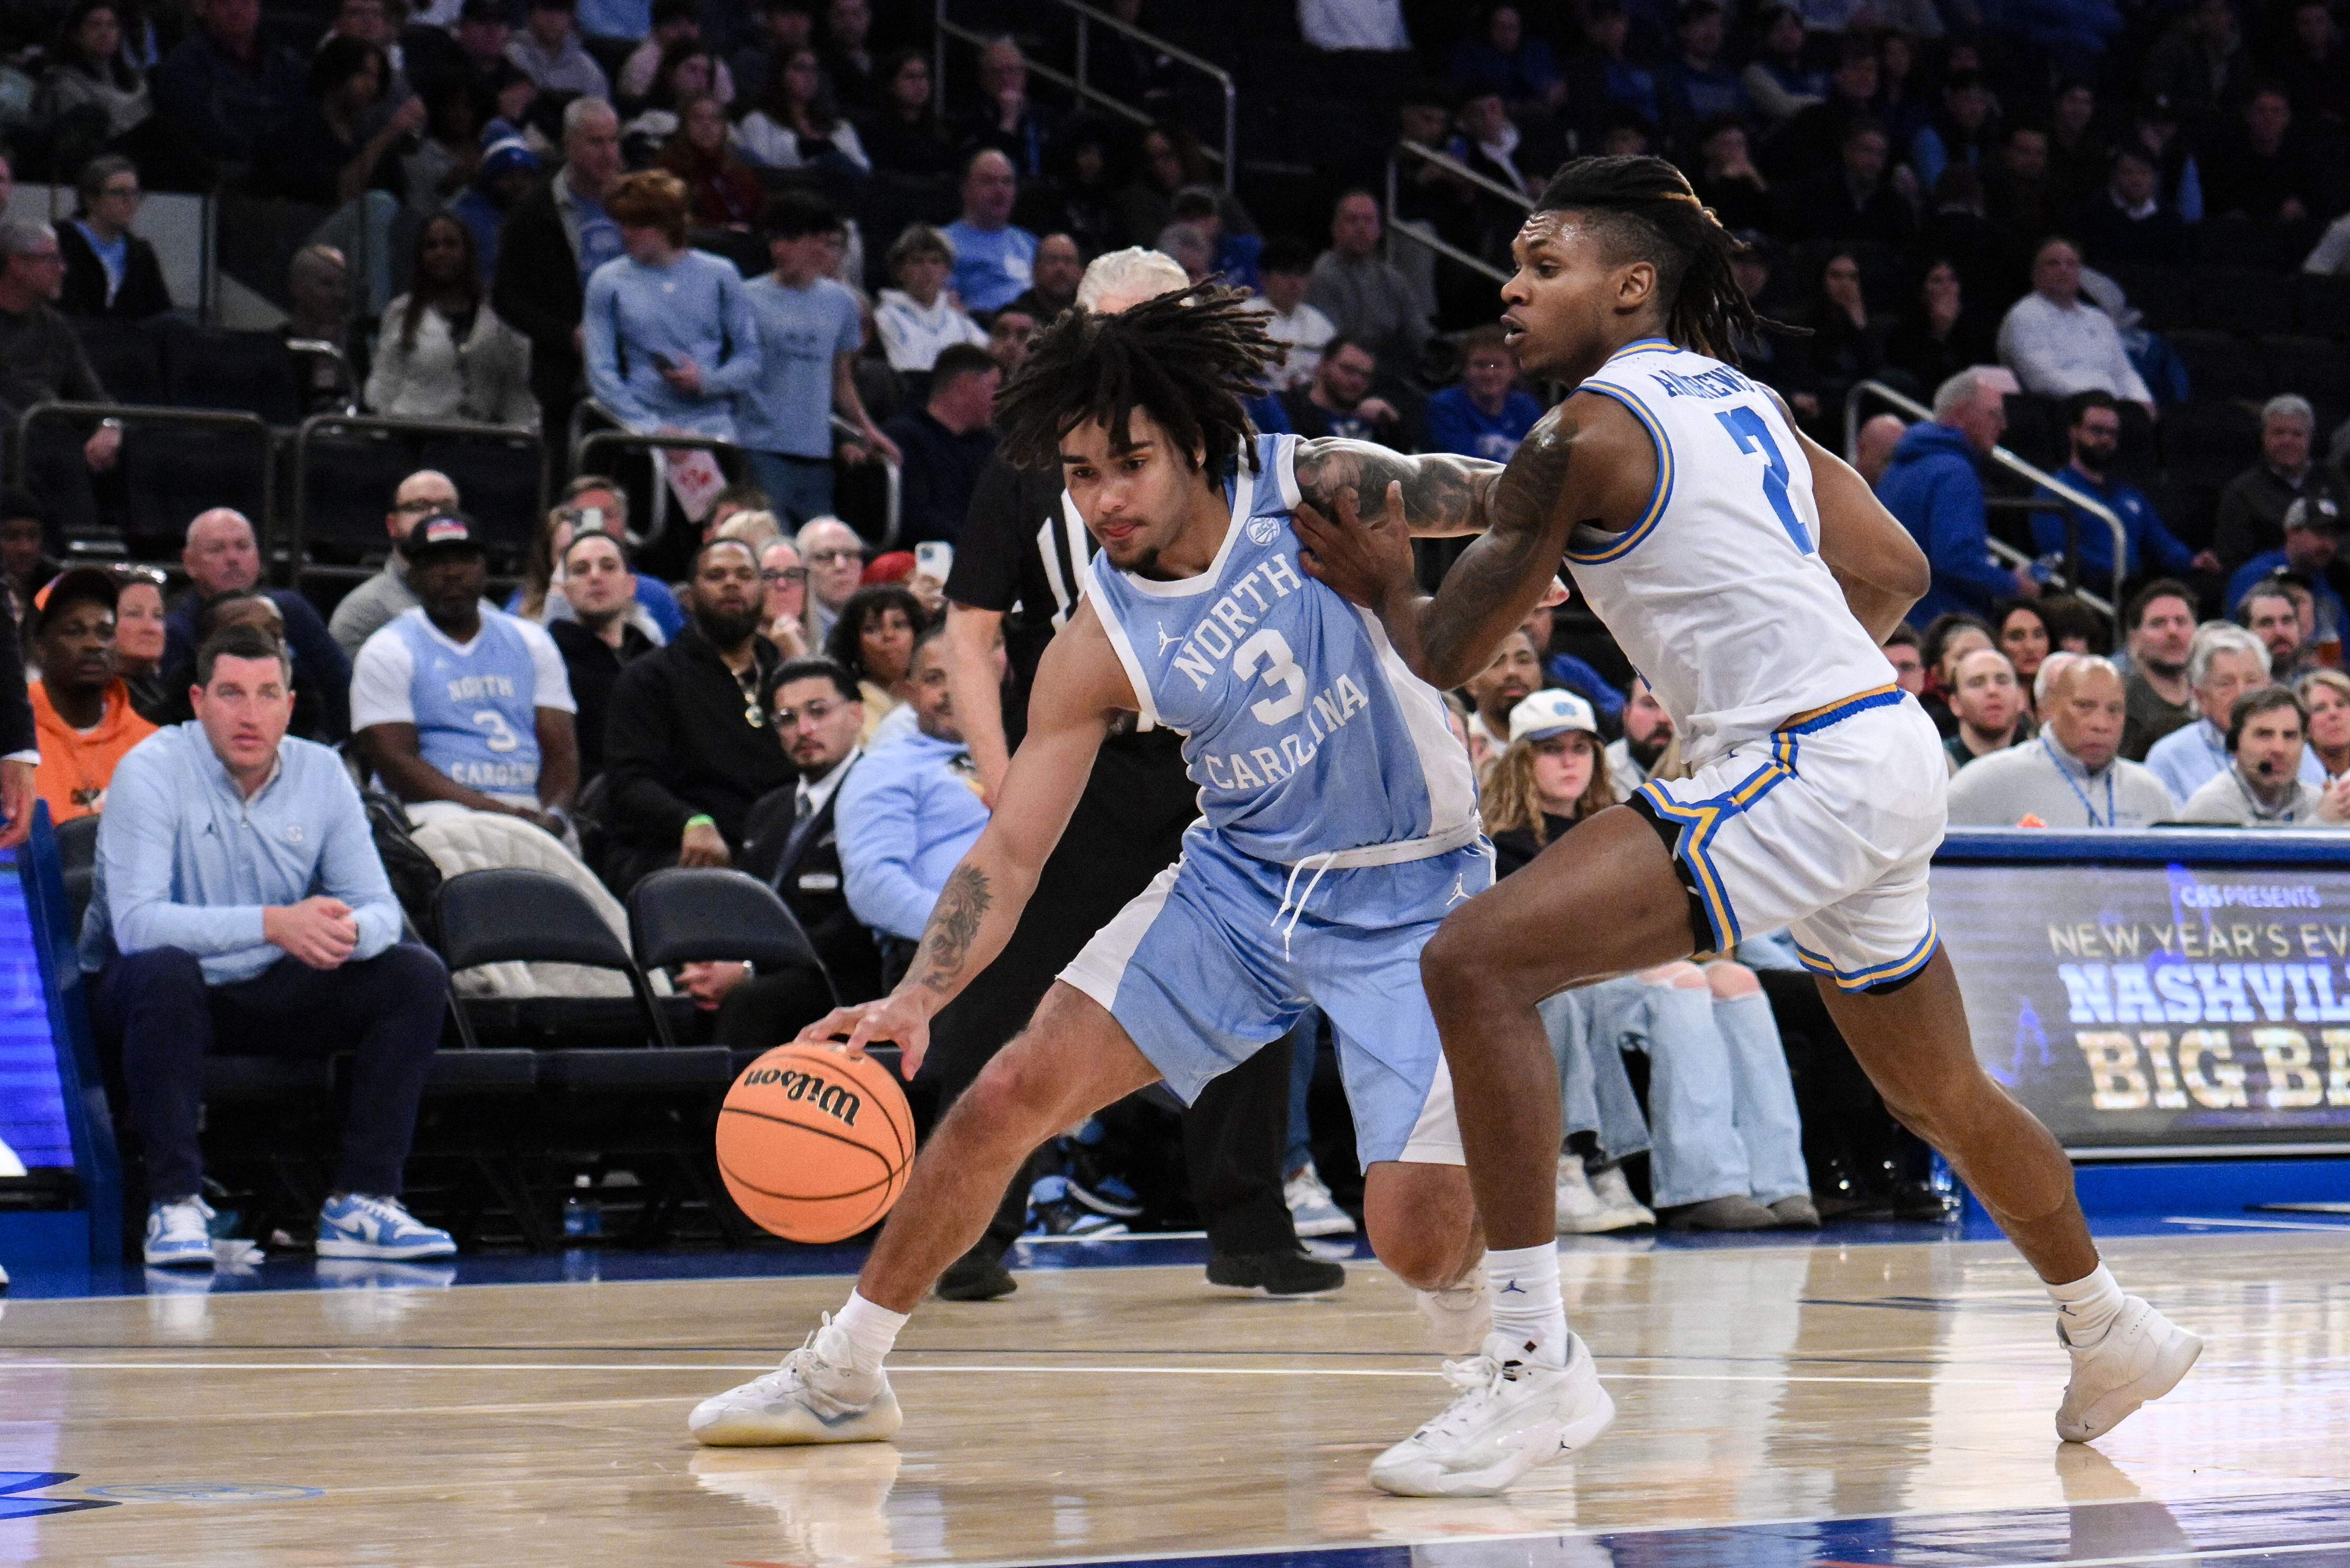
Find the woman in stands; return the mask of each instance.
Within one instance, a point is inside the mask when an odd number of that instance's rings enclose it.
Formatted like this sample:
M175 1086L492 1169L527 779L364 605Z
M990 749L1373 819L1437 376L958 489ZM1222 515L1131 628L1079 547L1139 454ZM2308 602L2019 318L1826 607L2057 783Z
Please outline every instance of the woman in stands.
M1860 264L1855 254L1838 250L1826 257L1818 275L1819 296L1804 321L1813 333L1804 346L1820 414L1811 422L1815 439L1833 440L1840 437L1846 394L1856 382L1876 376L1884 362L1885 323L1871 315L1865 298Z
M953 145L941 126L933 108L933 88L931 58L926 51L906 47L890 56L877 75L883 85L882 101L865 129L862 143L876 171L921 180L951 178L957 164Z
M2022 693L2025 711L2037 716L2033 699L2033 679L2054 646L2046 621L2039 608L2030 602L2019 601L2005 606L1996 616L1998 649L2007 656Z
M704 94L718 96L723 106L726 100L717 87L723 65L714 50L689 36L673 42L663 55L644 109L623 127L623 151L631 169L650 166L657 153L680 130L684 105Z
M151 115L153 107L142 75L125 56L120 7L111 0L78 0L65 15L35 98L32 113L35 123L47 129L56 141L59 167L71 167L67 155L73 149L96 149L130 132Z
M827 640L826 652L860 682L866 713L863 741L868 748L914 727L909 680L914 643L931 619L913 593L900 585L888 584L861 587L844 603ZM884 721L894 717L896 721L884 732Z
M1887 335L1884 353L1885 363L1905 373L1914 396L1927 398L1951 375L1975 365L1996 361L1993 328L1965 299L1959 271L1949 259L1937 257L1929 264L1913 296L1912 306Z
M2335 670L2316 670L2303 677L2295 689L2309 711L2308 744L2325 770L2328 784L2350 772L2350 676Z
M114 568L120 586L116 612L116 672L126 685L133 710L152 724L172 722L162 716L172 705L160 666L168 642L163 596L164 574L151 567L121 566Z
M739 136L743 153L750 161L772 169L787 169L812 166L860 183L872 168L855 127L840 116L825 87L818 58L812 48L794 50L752 112L740 123Z
M408 140L426 126L426 109L421 100L411 96L386 115L376 114L391 75L385 52L375 44L345 35L332 35L323 43L308 67L311 102L259 151L260 179L269 193L299 202L337 208L375 189L403 198L406 179L399 153Z
M756 219L766 194L758 174L733 151L723 102L712 93L690 96L681 111L679 130L667 141L656 163L680 178L688 188L692 222L699 228L747 230Z
M417 231L411 270L411 291L392 300L385 314L377 352L365 389L365 405L378 416L536 429L541 415L530 385L530 344L496 316L484 297L473 229L455 215L443 211L426 219Z

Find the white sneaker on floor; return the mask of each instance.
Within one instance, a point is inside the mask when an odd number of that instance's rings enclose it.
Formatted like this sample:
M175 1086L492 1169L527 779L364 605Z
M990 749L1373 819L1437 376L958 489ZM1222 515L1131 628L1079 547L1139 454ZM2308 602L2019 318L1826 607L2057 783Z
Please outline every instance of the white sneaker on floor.
M1442 1291L1415 1291L1417 1309L1429 1327L1434 1346L1440 1355L1456 1357L1473 1355L1492 1331L1492 1296L1482 1261L1463 1281Z
M192 1195L176 1200L151 1203L145 1229L142 1262L152 1267L213 1267L215 1261L208 1225L215 1212L198 1196Z
M1594 1194L1610 1217L1619 1221L1607 1229L1627 1229L1638 1226L1656 1224L1656 1214L1635 1198L1619 1166L1610 1166L1591 1179L1591 1185Z
M900 1429L902 1415L884 1371L862 1379L850 1368L847 1338L826 1315L823 1324L801 1348L787 1355L778 1370L701 1402L689 1417L689 1429L702 1443L715 1448L884 1441Z
M1314 1164L1310 1160L1284 1183L1284 1198L1297 1236L1305 1238L1354 1234L1357 1228L1352 1219L1336 1205L1326 1185L1323 1183Z
M2069 1442L2086 1442L2102 1436L2147 1401L2168 1394L2194 1365L2203 1348L2200 1337L2172 1324L2143 1299L2126 1295L2124 1305L2097 1343L2077 1347L2065 1339L2060 1324L2059 1337L2071 1356L2073 1372L2054 1422L2060 1438Z
M1526 1469L1582 1449L1615 1417L1615 1403L1600 1383L1590 1353L1578 1336L1570 1334L1564 1367L1518 1359L1518 1346L1496 1334L1489 1337L1479 1356L1445 1364L1445 1376L1460 1392L1445 1411L1374 1460L1368 1477L1379 1489L1397 1495L1461 1497L1498 1494Z
M452 1256L458 1251L451 1234L416 1220L396 1197L351 1194L327 1199L318 1217L315 1251L317 1258L408 1261Z
M1556 1229L1560 1234L1589 1234L1600 1229L1605 1210L1592 1188L1581 1156L1570 1152L1562 1154L1557 1160L1555 1186Z

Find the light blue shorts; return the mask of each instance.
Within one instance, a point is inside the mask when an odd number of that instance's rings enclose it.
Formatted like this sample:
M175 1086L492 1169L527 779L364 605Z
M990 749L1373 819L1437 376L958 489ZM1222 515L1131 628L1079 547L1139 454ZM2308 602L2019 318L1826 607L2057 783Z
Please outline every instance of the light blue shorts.
M1185 835L1183 855L1094 938L1059 978L1105 1006L1186 1104L1209 1082L1287 1033L1309 1003L1330 1017L1362 1164L1400 1159L1423 1163L1464 1164L1439 1036L1420 981L1419 953L1446 913L1493 882L1492 846L1481 837L1455 850L1400 864L1317 870L1315 861L1295 868L1242 855L1201 826Z

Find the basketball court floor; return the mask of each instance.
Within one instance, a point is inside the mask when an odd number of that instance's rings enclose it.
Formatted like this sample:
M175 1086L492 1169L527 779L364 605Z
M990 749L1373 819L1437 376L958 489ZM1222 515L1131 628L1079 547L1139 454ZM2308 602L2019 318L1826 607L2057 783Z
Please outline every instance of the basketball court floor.
M1243 1558L1324 1568L1678 1568L2236 1563L2350 1566L2350 1227L2316 1220L2151 1221L2106 1241L2121 1279L2208 1340L2198 1372L2094 1449L2058 1444L2050 1420L2065 1373L2042 1292L2005 1246L1920 1227L1760 1245L1566 1242L1569 1308L1620 1406L1618 1423L1587 1455L1500 1501L1386 1498L1364 1480L1367 1461L1445 1400L1405 1290L1366 1258L1332 1298L1288 1303L1221 1295L1203 1284L1196 1242L1024 1248L1020 1292L994 1304L925 1303L892 1361L907 1425L898 1443L819 1449L701 1450L682 1425L694 1400L766 1369L847 1294L843 1274L459 1283L479 1267L289 1264L176 1293L10 1297L0 1327L0 1563L443 1565L1031 1563ZM569 1261L573 1275L663 1270L614 1257Z

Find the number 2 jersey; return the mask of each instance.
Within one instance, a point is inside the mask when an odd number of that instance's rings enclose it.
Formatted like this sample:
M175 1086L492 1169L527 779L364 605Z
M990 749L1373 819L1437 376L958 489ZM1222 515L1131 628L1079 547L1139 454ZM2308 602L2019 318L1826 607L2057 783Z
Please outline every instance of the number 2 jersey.
M1627 345L1577 389L1615 398L1643 424L1655 444L1658 477L1648 504L1636 524L1618 535L1578 526L1565 553L1577 588L1674 720L1690 763L1699 765L1809 711L1887 685L1894 678L1889 662L1849 611L1839 586L1818 553L1819 520L1807 459L1768 391L1731 366L1654 338Z
M1293 469L1296 436L1256 436L1257 472L1243 460L1227 487L1231 525L1214 562L1199 576L1164 582L1121 572L1097 553L1087 568L1088 595L1135 691L1145 722L1178 731L1208 826L1241 852L1260 860L1334 867L1400 863L1444 853L1473 841L1479 831L1473 775L1464 746L1451 733L1441 696L1409 670L1375 618L1303 573L1288 514L1299 494Z

